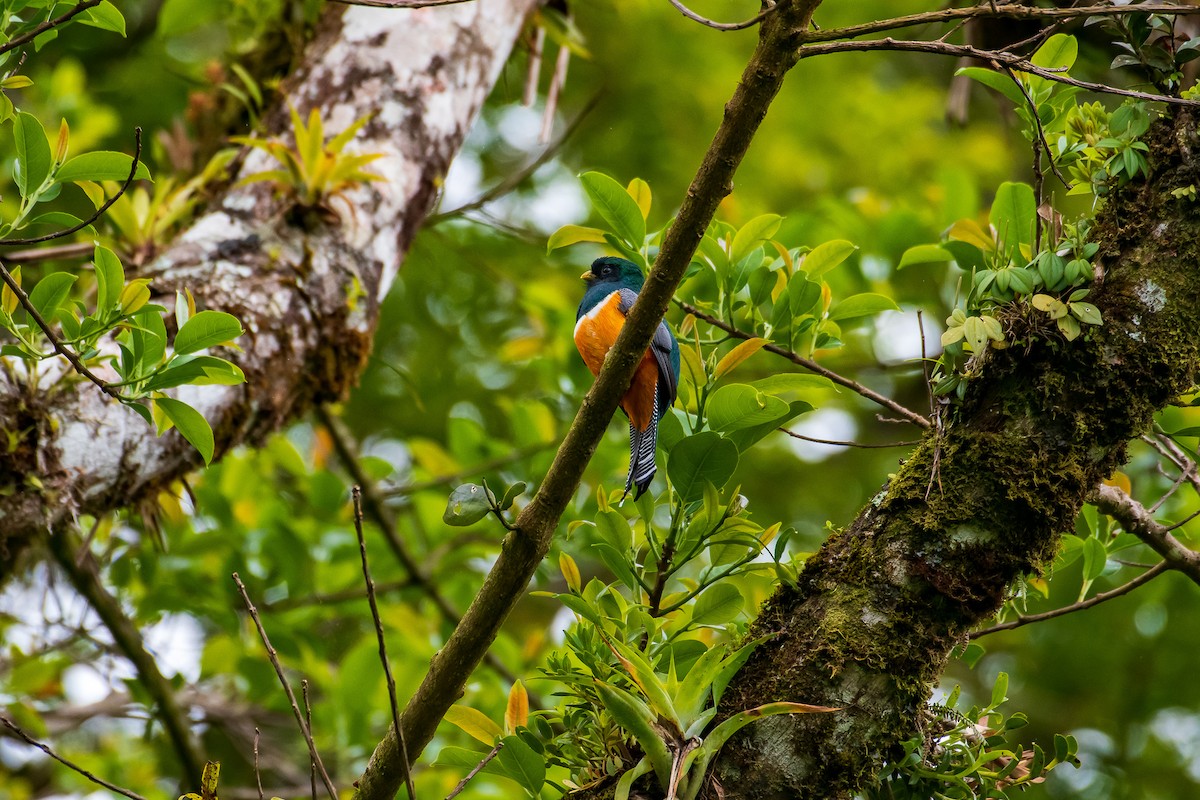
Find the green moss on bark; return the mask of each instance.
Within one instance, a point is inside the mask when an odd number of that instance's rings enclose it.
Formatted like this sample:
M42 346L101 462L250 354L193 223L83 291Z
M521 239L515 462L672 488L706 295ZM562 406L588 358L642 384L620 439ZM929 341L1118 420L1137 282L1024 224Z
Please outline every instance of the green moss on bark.
M990 352L981 377L972 382L962 405L946 416L942 435L929 435L872 505L846 530L831 537L809 561L795 589L780 589L757 620L751 635L773 634L735 679L722 705L724 714L778 699L846 707L833 716L779 717L750 728L727 748L717 769L728 796L744 798L845 797L870 782L889 753L916 730L917 713L955 644L998 609L1015 577L1045 568L1090 490L1125 461L1127 441L1149 429L1155 411L1194 385L1200 352L1200 205L1172 197L1170 189L1200 183L1194 152L1200 147L1195 121L1185 112L1157 124L1148 138L1154 165L1151 180L1117 190L1092 229L1104 274L1089 298L1103 311L1104 323L1073 343L1028 330L1028 346Z

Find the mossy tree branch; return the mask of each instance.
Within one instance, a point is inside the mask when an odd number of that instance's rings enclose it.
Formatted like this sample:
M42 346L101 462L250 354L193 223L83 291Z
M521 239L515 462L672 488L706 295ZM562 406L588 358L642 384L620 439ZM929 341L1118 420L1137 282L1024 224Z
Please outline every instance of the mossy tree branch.
M1086 337L1067 344L1034 312L1017 322L1030 347L989 352L983 370L939 436L932 433L851 525L835 535L807 562L796 587L780 589L754 624L750 635L774 634L771 647L759 648L728 690L722 707L734 711L781 698L846 707L837 716L765 719L726 748L716 769L729 797L780 798L848 797L870 782L900 742L916 734L917 713L956 644L999 609L1013 579L1048 565L1062 533L1100 482L1125 460L1127 442L1151 429L1153 413L1195 384L1200 357L1200 206L1175 199L1170 190L1200 182L1200 137L1191 111L1157 124L1148 138L1154 162L1151 181L1125 187L1111 198L1092 229L1105 275L1091 292L1105 322ZM729 789L753 773L753 791Z
M426 677L401 715L410 762L414 762L431 739L443 714L458 697L550 547L556 528L648 345L719 203L731 190L733 176L797 55L797 36L807 28L819 0L785 0L762 22L758 44L725 111L725 115L680 208L680 212L666 234L658 258L595 384L585 397L547 475L530 503L523 509L496 562L458 628L432 660ZM404 779L395 730L390 730L375 751L357 787L358 800L390 800Z

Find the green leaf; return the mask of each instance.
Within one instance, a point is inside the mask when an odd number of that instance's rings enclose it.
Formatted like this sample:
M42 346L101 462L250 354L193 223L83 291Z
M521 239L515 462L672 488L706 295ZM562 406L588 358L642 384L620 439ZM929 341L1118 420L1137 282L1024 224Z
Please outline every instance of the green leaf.
M989 217L991 224L995 227L998 239L1011 259L1020 260L1020 244L1030 245L1033 240L1036 211L1036 201L1032 187L1025 183L1005 182L997 190Z
M1004 702L1007 698L1007 694L1009 682L1009 677L1007 673L1003 672L999 672L993 686L991 697L990 708L995 708Z
M202 355L174 359L167 367L154 375L145 385L145 391L156 391L183 385L237 385L245 382L245 376L241 369L227 360L212 356Z
M787 399L794 399L800 393L807 393L813 390L834 388L832 381L823 376L811 374L791 373L780 373L753 382L749 384L763 393Z
M718 388L710 397L706 406L706 414L710 427L716 431L725 431L753 427L776 419L787 413L788 404L781 399L761 392L746 384L730 384Z
M820 245L807 254L799 266L811 278L817 278L838 266L852 253L858 248L853 243L843 240L833 240Z
M787 288L787 299L793 317L799 317L806 314L817 313L817 309L822 297L821 285L809 279L804 271L796 271L789 280Z
M115 32L124 37L126 33L125 19L119 10L108 0L104 0L99 5L85 11L78 19L81 24Z
M654 716L646 703L624 691L599 681L594 681L594 687L606 709L615 721L638 742L654 770L661 785L666 787L670 779L672 758L669 751L653 724Z
M507 511L513 504L516 498L520 496L525 490L528 485L524 482L518 482L507 487L500 502L500 508Z
M697 625L720 625L730 622L740 614L745 604L744 598L739 590L729 582L718 582L707 589L697 597L692 610L692 622Z
M175 353L181 355L192 353L230 341L241 335L243 331L240 323L237 318L225 312L206 310L193 315L179 330L174 341Z
M18 164L15 177L19 193L23 197L28 197L40 188L49 174L52 164L51 148L42 125L34 116L24 112L18 112L14 125L16 153Z
M623 515L613 510L605 510L597 513L595 520L596 529L599 536L616 550L623 553L628 551L632 548L633 540L633 533L628 521Z
M953 261L954 257L950 251L939 245L926 244L908 248L903 254L897 267L897 271L916 264L941 263Z
M1052 36L1035 52L1031 59L1033 65L1047 69L1057 69L1064 68L1068 69L1074 65L1078 54L1078 44L1073 36L1059 33Z
M47 275L36 284L29 295L30 301L43 317L48 321L52 321L55 315L64 303L77 276L64 272L58 272Z
M560 248L582 242L604 243L604 231L596 228L576 225L564 225L556 231L549 237L547 245L547 253Z
M1083 577L1085 582L1092 582L1101 575L1106 565L1107 557L1107 552L1103 543L1097 537L1090 537L1083 542Z
M160 36L173 37L222 20L223 8L219 3L191 0L165 0L158 15L157 31Z
M60 183L66 183L82 181L99 181L110 180L123 182L128 178L133 162L132 157L123 153L111 151L96 151L79 155L66 161L55 175L55 180ZM151 175L144 163L139 163L134 178L150 180Z
M545 781L546 771L546 762L521 736L506 736L502 741L504 745L500 750L496 758L509 776L522 786L531 797L538 797Z
M1085 324L1094 325L1102 325L1102 320L1101 313L1097 306L1090 303L1082 302L1072 302L1068 304L1071 314Z
M648 758L644 757L634 766L623 773L618 781L614 791L614 800L628 800L634 783L639 778L651 771L651 766Z
M480 711L472 707L455 704L449 708L444 716L444 720L456 726L477 740L490 747L503 735L502 728Z
M211 463L215 446L213 432L206 419L196 409L181 401L164 397L158 397L153 400L156 407L163 412L181 434L202 456L206 465Z
M454 489L449 497L447 505L443 515L443 520L447 525L456 526L467 526L479 521L489 513L491 507L486 490L482 486L474 484L463 484Z
M803 401L792 401L787 404L787 409L783 414L776 418L756 426L730 431L726 437L735 444L740 452L745 452L753 445L796 417L813 409L812 405Z
M117 302L120 295L124 288L124 271L120 261L113 251L101 246L96 246L93 260L97 285L97 311L102 315L106 314Z
M955 72L956 76L965 76L999 92L1017 107L1027 104L1023 94L1014 81L1006 74L989 69L978 67L964 67Z
M870 293L863 293L850 296L833 307L829 312L828 319L836 321L872 315L887 310L899 310L898 306L892 299L880 294Z
M718 488L723 487L735 471L738 461L738 449L734 443L711 431L707 431L687 437L673 447L668 456L667 473L673 485L685 502L699 499L703 496L705 480L709 481Z
M589 172L579 176L584 188L597 212L612 228L614 232L634 250L640 250L644 243L646 232L646 222L637 203L619 183L610 177L600 172Z
M764 214L751 220L741 227L735 235L732 242L730 260L734 263L739 262L766 241L773 237L782 223L783 217L775 214Z

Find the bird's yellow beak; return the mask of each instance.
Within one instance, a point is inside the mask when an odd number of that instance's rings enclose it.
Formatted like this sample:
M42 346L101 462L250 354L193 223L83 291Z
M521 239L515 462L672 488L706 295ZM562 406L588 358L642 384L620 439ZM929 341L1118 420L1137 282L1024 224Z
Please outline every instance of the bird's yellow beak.
M580 278L585 281L593 280L597 277L589 270L581 275Z

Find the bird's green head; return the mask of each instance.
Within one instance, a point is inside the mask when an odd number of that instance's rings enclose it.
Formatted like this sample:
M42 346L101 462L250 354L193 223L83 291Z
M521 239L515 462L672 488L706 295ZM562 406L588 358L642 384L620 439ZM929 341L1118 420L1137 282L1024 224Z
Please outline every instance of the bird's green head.
M644 277L640 268L632 262L622 258L609 256L596 259L588 272L584 273L581 277L588 285L589 290L598 285L603 285L610 291L622 288L627 288L636 292L641 290L644 283Z

